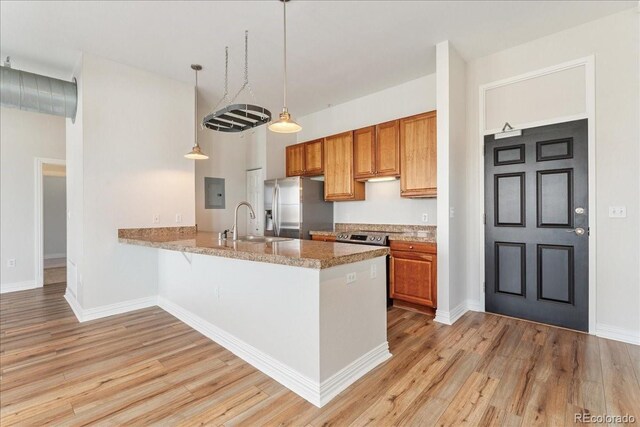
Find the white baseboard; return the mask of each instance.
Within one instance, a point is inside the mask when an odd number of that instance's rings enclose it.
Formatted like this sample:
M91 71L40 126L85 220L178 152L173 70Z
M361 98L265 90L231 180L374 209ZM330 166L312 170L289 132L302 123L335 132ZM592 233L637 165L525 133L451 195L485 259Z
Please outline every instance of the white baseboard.
M362 356L320 384L320 405L315 405L321 407L324 405L364 375L380 364L392 357L389 351L388 342L385 342Z
M484 312L484 308L479 301L468 299L461 303L452 310L448 312L443 310L437 309L436 311L436 315L434 319L437 322L449 325L452 325L464 315L467 311Z
M67 302L72 310L74 314L79 322L82 322L82 311L83 311L76 298L74 294L67 287L64 297Z
M613 326L600 323L597 323L595 335L599 337L619 341L625 342L631 344L640 345L640 331L634 330L625 329Z
M157 297L148 297L132 300L117 303L88 309L83 309L68 288L65 294L65 299L69 304L79 322L84 322L110 316L124 313L145 308L152 307L157 305Z
M56 253L52 254L45 254L43 257L43 259L47 260L48 259L55 259L62 258L66 259L66 253Z
M39 287L34 280L19 282L0 284L0 294L4 294L4 293L21 291L25 290L34 289Z
M478 312L483 312L485 311L484 307L481 303L480 301L476 300L467 299L466 301L466 305L468 309L468 310Z
M391 357L386 343L370 351L328 379L320 383L311 379L279 361L196 315L163 297L158 297L158 305L163 309L191 327L227 349L259 370L316 406L321 407L354 382L379 364Z
M465 301L454 308L450 311L445 311L441 309L436 309L436 315L434 321L448 325L452 325L461 317L465 314L467 310L466 301Z

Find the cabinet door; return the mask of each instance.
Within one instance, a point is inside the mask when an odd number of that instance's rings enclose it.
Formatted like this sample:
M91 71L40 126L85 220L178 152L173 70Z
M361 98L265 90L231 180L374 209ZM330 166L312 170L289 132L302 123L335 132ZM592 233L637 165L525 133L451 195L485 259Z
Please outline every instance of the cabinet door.
M325 138L324 143L325 175L325 182L324 186L325 196L325 200L330 201L353 200L364 200L364 183L355 181L353 166L353 132L344 133Z
M376 172L376 137L375 126L371 126L354 131L354 174L356 179L358 179L374 177Z
M437 304L437 257L433 254L416 252L392 251L390 274L390 294L391 298L397 299L436 308Z
M436 168L437 161L436 142L436 111L400 119L400 156L401 178L401 197L435 197L437 193Z
M300 176L304 174L305 166L305 147L304 143L300 144L297 144L286 147L286 174L288 177L295 176Z
M308 176L313 176L322 175L324 170L323 165L324 165L323 158L323 139L307 142L304 145L305 162L304 163L305 169L304 174Z
M377 176L396 176L400 175L400 149L399 126L399 121L396 120L376 125L376 144L375 167Z

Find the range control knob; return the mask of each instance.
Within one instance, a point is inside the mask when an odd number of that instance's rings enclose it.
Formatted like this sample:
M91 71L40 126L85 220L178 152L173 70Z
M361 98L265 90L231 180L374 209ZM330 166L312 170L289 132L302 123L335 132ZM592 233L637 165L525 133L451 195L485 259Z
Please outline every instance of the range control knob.
M383 239L381 237L377 237L376 241L377 240L380 241Z

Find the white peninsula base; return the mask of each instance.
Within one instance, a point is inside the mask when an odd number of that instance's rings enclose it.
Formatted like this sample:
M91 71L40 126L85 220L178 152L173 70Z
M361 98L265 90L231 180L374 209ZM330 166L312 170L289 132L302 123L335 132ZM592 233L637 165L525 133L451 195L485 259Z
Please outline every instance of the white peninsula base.
M159 306L315 405L321 407L358 379L391 356L388 349L386 325L386 258L379 257L323 269L306 268L166 250L160 249L159 254ZM355 273L356 280L347 284L347 274Z

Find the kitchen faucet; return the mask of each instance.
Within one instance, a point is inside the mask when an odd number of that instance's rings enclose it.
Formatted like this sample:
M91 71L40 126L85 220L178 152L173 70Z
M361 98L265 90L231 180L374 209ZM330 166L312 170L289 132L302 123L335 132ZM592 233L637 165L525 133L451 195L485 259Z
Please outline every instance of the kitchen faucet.
M253 207L248 202L244 201L239 203L238 203L236 207L235 208L234 218L233 233L233 241L236 241L238 239L237 224L238 212L239 208L243 205L248 207L250 211L250 217L251 219L255 219L255 213Z

